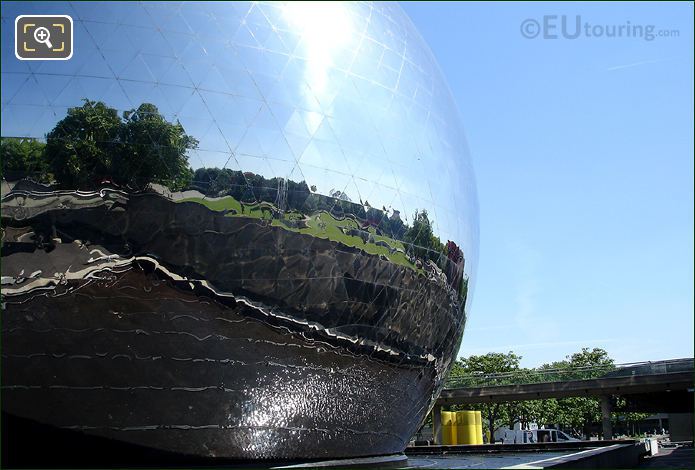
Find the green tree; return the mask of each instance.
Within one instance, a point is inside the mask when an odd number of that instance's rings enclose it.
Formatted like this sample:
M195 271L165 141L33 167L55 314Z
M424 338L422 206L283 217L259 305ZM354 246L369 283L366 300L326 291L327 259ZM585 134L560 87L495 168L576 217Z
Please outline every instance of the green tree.
M520 371L520 363L521 357L511 351L507 353L490 353L483 355L475 355L459 359L452 369L451 377L457 376L475 380L480 384L485 383L489 385L500 385L512 383L517 380L514 375ZM477 410L481 411L482 419L488 423L488 429L490 436L494 435L495 430L510 423L509 404L499 403L482 403L462 406L461 409ZM503 373L510 373L505 377L498 376ZM486 376L493 376L495 379L487 379Z
M541 371L550 369L558 370L564 380L579 380L599 377L614 368L614 361L603 348L584 348L579 352L567 356L565 360L542 365L539 369ZM553 417L548 417L552 422L559 423L572 428L575 433L589 435L589 424L601 422L600 402L598 398L590 397L568 397L556 400L557 406L557 414Z
M49 167L44 157L44 152L45 144L40 142L35 139L25 138L2 138L0 141L0 157L2 176L6 178L18 178L29 177L39 182L48 183L52 180Z
M544 424L553 424L558 423L557 419L560 407L556 399L547 399L543 400L531 400L509 404L510 408L517 404L517 409L510 409L509 414L519 421L523 428L527 428L531 423Z
M604 349L600 348L595 348L591 349L583 347L581 351L568 356L570 366L577 368L582 367L588 367L597 370L590 375L594 377L602 375L608 370L614 368L614 361Z
M67 188L89 189L99 186L104 180L135 189L144 189L151 183L161 184L174 191L184 189L189 186L193 175L188 163L187 151L197 147L197 140L186 134L180 123L173 124L167 121L153 104L143 103L138 108L125 112L122 119L116 110L102 103L85 99L82 106L69 109L66 117L61 120L47 136L45 159L59 186Z
M618 425L622 421L626 424L628 431L631 424L647 419L651 413L629 411L625 411L627 404L627 400L623 397L616 397L614 411L612 414L612 421L614 425Z
M143 102L138 108L125 112L121 133L122 147L122 156L114 164L114 176L123 184L129 183L139 189L145 188L148 184L153 182L161 184L174 191L182 190L189 186L193 177L193 173L189 166L187 150L197 148L198 140L186 134L179 122L172 124L161 115L155 105Z
M69 109L66 117L57 123L53 130L47 134L47 141L45 152L47 162L59 186L69 188L78 188L83 189L97 186L101 181L112 177L113 160L120 156L122 149L120 137L122 122L116 110L108 107L103 103L85 99L82 106Z
M588 436L590 425L601 422L600 402L598 398L588 397L567 397L569 398L540 400L538 405L527 402L532 409L536 406L532 421L545 424L558 423L572 428L575 433ZM601 377L615 368L614 361L603 348L584 348L580 351L567 356L565 360L546 364L538 368L539 376L542 381L545 372L553 370L547 373L548 377L554 376L555 381L559 376L563 380L580 380ZM612 417L613 421L618 421L620 417L629 421L635 421L646 418L647 414L643 413L618 412L613 413ZM618 409L625 404L625 399L620 396L617 400Z
M588 379L602 376L616 368L614 361L605 350L598 348L584 348L580 351L567 356L565 360L545 364L535 369L524 369L519 366L520 357L510 351L508 354L492 353L460 359L454 363L447 382L453 387L471 387L489 385L503 385L553 381L576 380ZM591 426L601 422L600 402L598 398L588 397L570 397L558 399L533 400L495 404L479 404L462 406L457 408L480 410L488 423L490 434L503 425L512 428L515 422L520 422L523 427L527 427L530 423L549 425L557 424L572 428L574 433L588 436ZM616 406L612 418L615 423L621 420L632 422L646 418L647 414L619 410L626 407L626 400L619 396L615 401Z
M444 247L438 237L434 235L431 222L427 211L423 209L422 211L416 211L414 215L413 225L407 229L402 240L408 245L408 250L410 254L424 260L429 259L438 263L440 255L444 251Z

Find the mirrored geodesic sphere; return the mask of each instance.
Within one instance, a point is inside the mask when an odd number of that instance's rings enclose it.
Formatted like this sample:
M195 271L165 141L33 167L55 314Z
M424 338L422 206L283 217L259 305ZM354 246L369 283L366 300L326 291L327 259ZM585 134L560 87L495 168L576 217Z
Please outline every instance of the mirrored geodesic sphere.
M2 15L2 143L3 411L26 419L172 452L213 457L294 459L386 454L402 451L435 399L460 344L477 256L477 200L465 140L453 99L433 56L403 11L395 3L236 3L3 2ZM66 14L74 20L74 55L67 61L19 61L10 50L16 16Z

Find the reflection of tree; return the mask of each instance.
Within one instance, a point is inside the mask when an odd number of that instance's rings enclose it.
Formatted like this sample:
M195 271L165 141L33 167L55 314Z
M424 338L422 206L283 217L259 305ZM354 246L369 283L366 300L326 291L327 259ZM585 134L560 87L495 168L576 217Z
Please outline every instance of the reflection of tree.
M102 102L85 99L82 106L70 108L67 114L46 136L46 145L31 139L2 139L2 173L10 177L31 175L35 180L48 183L55 182L59 187L73 189L95 189L108 182L134 190L145 190L154 182L173 191L193 189L210 198L230 196L240 203L240 212L244 212L245 205L263 204L270 219L287 211L308 216L325 211L337 220L353 218L359 228L349 236L363 236L375 243L389 243L377 237L401 241L412 260L431 261L443 271L453 288L465 299L467 282L463 275L463 256L456 244L450 241L446 247L433 232L433 225L426 210L416 211L412 225L403 223L397 210L390 217L387 211L371 207L367 202L357 204L342 190L332 190L329 196L317 194L314 185L310 188L305 181L298 182L282 178L267 178L258 174L229 169L200 168L193 172L188 163L187 151L197 147L199 141L186 133L181 124L168 122L153 104L144 103L122 115Z
M332 196L325 196L313 193L305 181L298 182L279 178L266 178L261 175L237 170L213 168L198 168L194 173L191 188L199 191L209 197L231 196L239 201L247 203L266 202L273 204L277 201L279 188L286 192L286 209L308 214L325 211L337 218L351 216L362 222L364 228L371 226L386 236L403 241L407 227L398 215L389 217L387 213L378 209L351 202L346 194L340 191L334 191Z
M352 201L350 197L344 192L339 190L334 190L334 189L329 191L329 196L333 198L350 202Z
M70 188L88 189L97 186L103 180L113 178L113 167L122 156L123 149L119 138L122 122L115 109L107 107L104 103L85 100L84 106L70 108L66 117L57 123L53 130L48 133L45 151L45 157L58 184L63 187Z
M44 156L44 144L34 139L24 138L2 138L0 141L0 158L2 174L2 178L17 179L23 177L29 176L40 182L49 183L53 179Z
M409 250L413 256L423 259L429 259L435 262L439 262L440 254L444 252L444 247L438 237L433 232L432 225L426 210L416 211L414 217L412 226L405 232L403 241L409 245Z
M241 202L252 203L263 201L273 203L277 200L278 188L286 190L286 203L289 209L301 212L311 194L307 185L304 181L298 182L276 178L267 179L262 176L247 172L245 173L237 170L213 168L200 168L194 171L192 183L190 187L209 197L231 196ZM324 209L330 209L327 205Z
M189 166L186 151L197 147L198 141L192 137L186 134L180 123L173 124L166 121L153 104L143 103L135 110L125 111L121 137L125 151L123 157L119 160L122 167L119 172L124 178L133 178L137 188L144 188L151 182L156 182L174 190L185 189L190 183L193 173Z
M143 103L136 109L125 112L122 119L115 109L107 107L104 103L86 100L81 107L70 108L66 117L57 123L53 130L48 133L45 151L45 158L59 186L69 188L90 189L98 186L104 181L110 181L119 185L136 189L144 189L151 183L159 183L173 190L184 189L190 182L192 172L189 167L186 151L197 146L197 141L186 134L180 123L172 124L165 120L153 104Z

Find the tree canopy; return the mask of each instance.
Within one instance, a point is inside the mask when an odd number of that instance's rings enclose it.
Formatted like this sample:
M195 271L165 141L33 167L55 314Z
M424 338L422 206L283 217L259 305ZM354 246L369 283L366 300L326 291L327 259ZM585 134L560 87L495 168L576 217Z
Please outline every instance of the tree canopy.
M428 259L438 262L440 254L444 252L444 246L439 239L433 232L432 223L426 210L415 212L412 225L406 231L404 235L404 242L408 243L412 255L424 259Z
M491 374L498 374L517 371L520 369L520 363L521 357L510 351L507 353L490 353L483 355L473 355L466 358L462 358L457 361L452 369L451 375L458 377L472 377ZM488 424L488 430L491 436L494 434L495 430L509 423L510 419L509 407L503 403L484 403L474 405L459 407L463 409L480 410L483 418ZM495 383L495 385L501 385L504 383Z
M134 182L137 187L144 187L151 182L159 183L174 191L188 188L192 179L193 173L188 163L187 150L196 148L199 143L196 139L186 134L180 123L169 123L159 112L155 104L143 103L137 109L125 112L121 129L121 140L124 146L122 156L114 167L114 174L121 179L134 178Z
M122 113L102 102L84 99L82 105L68 109L67 113L46 136L46 144L28 138L2 138L2 176L29 177L39 182L55 184L59 188L87 190L97 188L108 182L135 191L146 190L151 183L159 184L174 192L193 188L210 197L231 196L243 203L269 202L282 211L290 210L305 214L327 211L337 218L353 216L361 223L363 231L372 227L377 233L404 242L409 256L423 260L431 260L442 268L464 300L467 294L467 280L463 274L463 254L457 244L449 240L445 246L433 231L433 222L426 210L415 211L411 226L402 221L397 210L389 217L389 211L371 207L367 202L356 203L342 190L332 190L328 197L316 193L315 186L309 187L305 181L299 182L281 178L266 178L262 175L224 168L199 168L193 172L188 161L188 151L198 147L197 139L187 134L180 122L168 122L153 103L145 103Z
M564 360L542 365L539 369L558 369L567 371L564 376L566 380L575 379L586 379L602 375L613 368L614 361L605 350L598 348L584 348L580 351L568 356ZM598 398L592 397L568 397L553 400L553 407L556 411L554 418L556 422L561 423L573 429L578 433L581 429L586 434L587 424L601 422L600 402ZM551 400L545 400L541 402L548 402Z
M169 123L159 112L155 104L143 103L136 109L124 112L121 118L116 110L100 102L85 99L82 106L69 109L67 115L47 134L44 158L58 185L67 188L90 189L98 186L105 181L139 190L151 183L163 184L172 190L185 189L190 183L193 173L189 166L187 151L197 147L197 140L186 134L180 123Z
M2 138L0 141L0 157L2 176L4 178L10 178L29 177L37 181L44 183L49 183L53 178L44 156L44 152L45 144L34 139L24 138Z
M545 364L535 369L520 368L521 357L510 351L506 353L491 353L459 359L454 365L450 373L450 381L457 386L490 385L507 385L549 380L552 373L557 381L558 374L563 380L578 379L586 379L600 376L614 368L614 361L605 350L598 348L584 349L568 356L563 360ZM496 430L502 427L513 427L515 422L520 422L524 428L533 422L540 424L554 424L571 428L575 434L588 434L589 425L601 422L600 399L592 397L568 397L557 399L533 400L503 403L486 403L461 406L456 408L465 409L480 410L488 425L488 430L492 436ZM614 412L614 419L621 417L628 420L637 420L646 417L644 413L626 413Z

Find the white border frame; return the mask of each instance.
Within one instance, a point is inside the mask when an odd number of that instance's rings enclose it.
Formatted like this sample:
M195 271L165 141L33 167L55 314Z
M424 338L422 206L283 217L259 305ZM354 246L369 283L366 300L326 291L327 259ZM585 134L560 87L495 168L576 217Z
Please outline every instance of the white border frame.
M72 58L75 46L74 41L74 23L72 17L69 15L20 15L15 18L14 33L14 47L15 57L19 60L26 61L49 60L68 60ZM67 18L70 24L70 38L71 48L70 55L66 57L42 58L22 58L18 53L18 48L17 40L18 42L17 26L20 19L25 18L48 18L46 17L57 18Z

